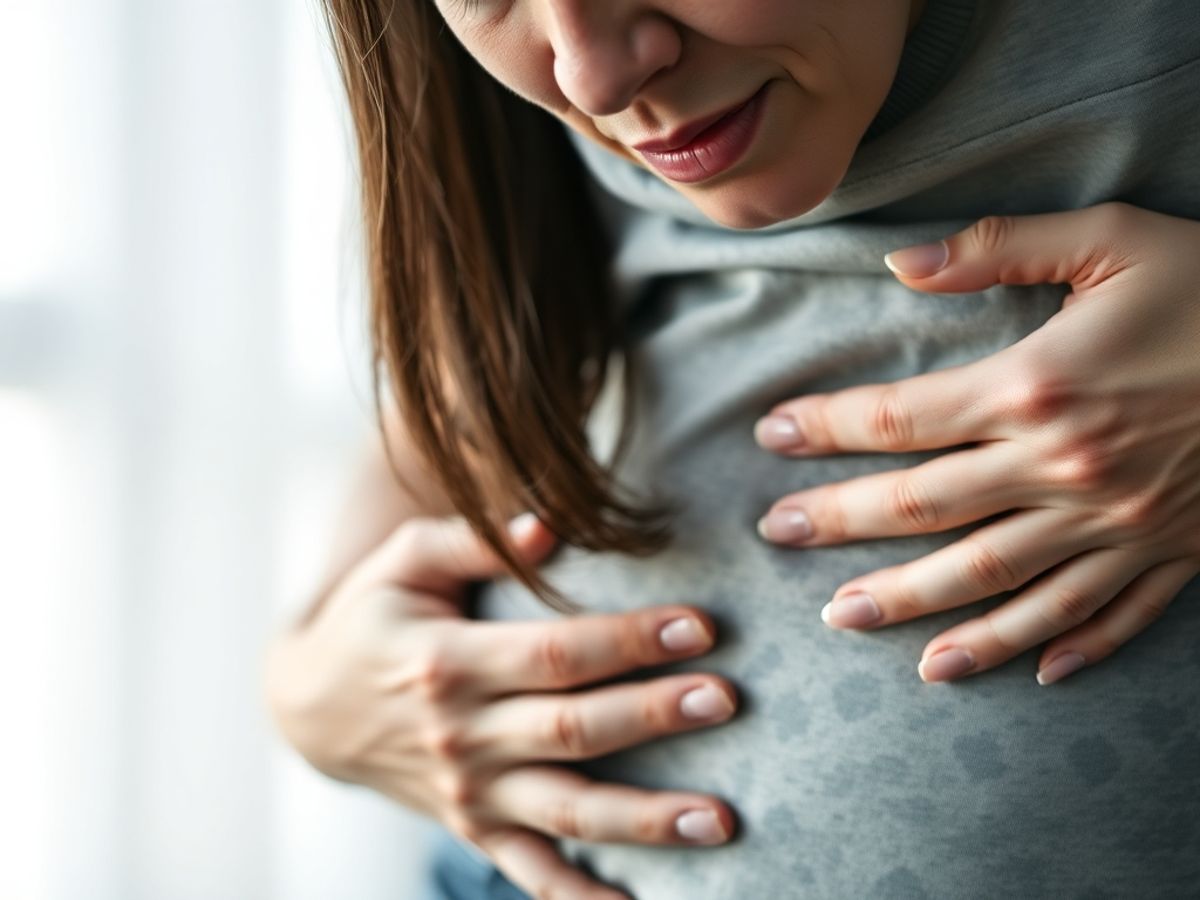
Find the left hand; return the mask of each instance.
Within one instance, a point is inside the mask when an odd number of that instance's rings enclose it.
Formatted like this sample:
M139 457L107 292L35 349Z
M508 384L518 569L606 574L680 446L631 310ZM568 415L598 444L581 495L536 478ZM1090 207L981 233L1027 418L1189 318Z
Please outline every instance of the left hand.
M759 525L764 538L803 547L942 531L1010 510L1010 514L925 557L858 577L840 587L821 617L837 628L878 627L966 604L1027 585L1008 602L939 634L926 647L918 670L925 681L941 681L987 670L1044 641L1037 681L1047 684L1103 659L1156 619L1200 567L1200 223L1113 202L1077 211L1022 217L988 217L940 244L888 254L889 267L913 290L944 293L980 291L994 285L1070 284L1061 310L1028 337L980 361L895 382L811 395L781 403L755 427L760 445L796 458L852 451L903 452L968 445L914 467L812 488L780 499Z

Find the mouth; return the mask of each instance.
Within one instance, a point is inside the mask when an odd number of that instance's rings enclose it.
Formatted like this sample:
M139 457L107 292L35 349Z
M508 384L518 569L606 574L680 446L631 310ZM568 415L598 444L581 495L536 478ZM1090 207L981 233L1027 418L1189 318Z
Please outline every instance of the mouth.
M682 183L699 183L727 171L745 155L756 136L769 82L749 98L735 106L681 126L665 137L632 145L644 160L667 179Z
M743 100L727 108L685 124L677 128L663 138L644 141L633 145L633 149L642 152L664 153L679 150L691 142L704 131L721 120L743 108L750 100Z

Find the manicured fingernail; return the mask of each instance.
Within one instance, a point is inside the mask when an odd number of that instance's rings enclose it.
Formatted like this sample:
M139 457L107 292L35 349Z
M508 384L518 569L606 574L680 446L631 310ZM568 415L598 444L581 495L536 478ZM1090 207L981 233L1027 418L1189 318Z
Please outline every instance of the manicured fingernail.
M1067 652L1057 656L1037 673L1037 682L1043 686L1049 685L1061 680L1082 668L1086 662L1085 658L1077 652Z
M900 275L917 278L927 277L943 269L949 261L949 248L944 240L934 244L921 245L900 250L885 255L884 260L889 269Z
M706 685L690 691L684 694L680 702L680 709L683 715L689 719L710 721L721 720L729 717L734 712L734 706L725 693L710 685Z
M976 663L974 657L967 651L961 648L953 647L939 651L920 663L918 667L922 679L927 682L935 682L953 679L963 675L973 669Z
M828 625L835 628L855 629L865 627L879 621L882 617L882 613L873 598L866 593L856 592L835 599L826 604L821 611L821 618Z
M725 842L727 836L718 817L714 812L706 810L693 810L684 813L676 819L676 828L678 835L689 841L708 844Z
M708 633L695 619L687 618L682 618L671 621L660 630L660 641L664 648L673 652L692 652L707 648L711 645L711 639Z
M522 539L529 535L538 522L538 518L536 514L532 512L525 512L508 521L508 528L510 535L518 539Z
M803 445L804 441L803 435L794 419L788 416L774 414L761 418L756 424L754 430L755 439L763 448L771 450L781 450L792 449Z
M774 509L758 521L758 532L764 539L779 543L791 543L805 540L813 535L813 528L810 520L803 510L791 508Z

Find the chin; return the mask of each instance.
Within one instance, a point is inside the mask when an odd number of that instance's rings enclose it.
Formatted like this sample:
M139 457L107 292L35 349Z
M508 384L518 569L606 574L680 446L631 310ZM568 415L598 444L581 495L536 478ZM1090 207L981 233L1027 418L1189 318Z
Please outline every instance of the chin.
M722 189L700 192L690 199L702 212L719 225L736 230L752 230L766 227L798 217L820 205L833 191L842 178L840 173L835 179L807 180L801 183L780 184L777 179L735 179Z
M711 208L702 205L701 210L716 223L727 228L739 230L753 230L768 227L791 217L782 215L772 210L741 204Z

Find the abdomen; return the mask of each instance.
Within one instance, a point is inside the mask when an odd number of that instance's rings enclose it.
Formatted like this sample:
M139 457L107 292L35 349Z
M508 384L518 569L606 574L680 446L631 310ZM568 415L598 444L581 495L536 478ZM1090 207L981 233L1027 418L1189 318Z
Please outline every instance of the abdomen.
M928 639L997 600L869 633L835 632L821 623L818 610L849 578L924 555L971 530L805 550L770 548L757 537L753 524L775 498L799 488L913 464L931 455L860 455L786 461L755 447L752 424L772 403L794 394L903 377L980 357L1024 337L1058 308L1058 292L1014 290L971 298L920 297L865 277L853 305L841 285L777 274L723 300L680 306L642 344L643 379L631 453L622 471L627 483L680 505L672 547L649 559L567 552L546 569L553 584L595 612L667 603L692 603L711 611L721 627L720 649L688 667L725 674L742 691L742 711L732 723L613 756L591 767L604 777L654 787L706 791L725 797L741 815L739 839L720 850L579 846L571 848L602 877L646 900L707 898L1186 897L1200 890L1200 580L1192 582L1161 620L1104 663L1045 689L1035 683L1037 648L990 672L952 684L926 685L917 677L916 664ZM508 582L485 590L483 610L495 617L546 615L534 600Z

